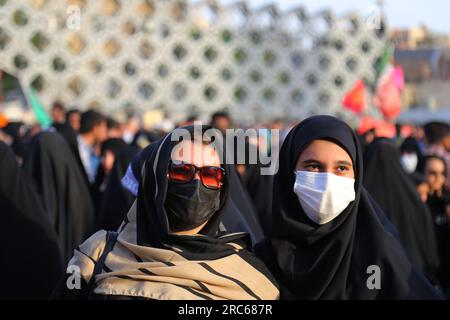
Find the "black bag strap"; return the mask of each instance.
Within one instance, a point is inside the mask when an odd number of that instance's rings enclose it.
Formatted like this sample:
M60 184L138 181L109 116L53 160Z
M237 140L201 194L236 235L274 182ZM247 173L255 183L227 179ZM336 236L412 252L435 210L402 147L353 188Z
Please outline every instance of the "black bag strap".
M107 233L105 247L100 257L96 263L94 270L88 285L88 296L92 296L94 288L95 288L95 276L101 273L103 269L104 265L106 259L108 254L112 251L117 240L119 233L115 231L107 231Z

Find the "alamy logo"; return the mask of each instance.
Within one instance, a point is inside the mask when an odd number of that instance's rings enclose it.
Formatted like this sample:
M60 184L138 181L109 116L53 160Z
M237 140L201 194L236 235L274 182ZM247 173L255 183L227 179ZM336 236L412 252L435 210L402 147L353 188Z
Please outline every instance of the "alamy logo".
M373 5L368 7L365 11L366 15L366 19L365 21L366 27L370 30L381 30L383 26L383 16L382 9L380 5Z
M196 121L194 123L193 138L189 130L182 128L175 129L171 135L171 141L177 142L194 140L195 141L207 141L214 151L220 158L220 163L227 164L261 164L260 171L260 175L275 175L278 170L278 165L277 156L279 152L279 130L275 129L268 130L264 129L248 129L244 131L243 129L226 129L224 134L217 129L211 128L202 132L202 123ZM173 149L171 158L174 158L176 153L192 156L197 163L200 157L208 157L205 153L209 153L211 150L204 150L203 153L198 145L194 145L193 150L186 148ZM246 142L249 141L258 141L258 148L250 148ZM225 158L223 157L225 144L227 151Z
M80 7L79 7L75 5L68 6L66 12L68 16L66 22L66 27L70 30L74 31L82 29L81 28L81 12Z
M67 274L71 274L68 277L66 281L66 285L69 290L75 290L73 289L80 290L81 288L81 274L80 269L78 266L74 265L69 265L67 268Z
M367 279L366 284L368 289L371 290L380 290L381 288L381 270L379 266L375 265L371 265L367 267L366 273L370 275Z

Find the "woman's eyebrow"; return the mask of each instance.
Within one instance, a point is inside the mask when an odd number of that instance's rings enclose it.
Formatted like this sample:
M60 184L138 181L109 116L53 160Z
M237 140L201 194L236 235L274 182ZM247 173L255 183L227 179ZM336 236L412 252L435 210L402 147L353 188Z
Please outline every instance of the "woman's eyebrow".
M307 159L301 162L304 164L308 164L315 163L321 164L321 162L315 159Z
M338 161L336 163L337 165L348 166L352 166L354 165L350 162L343 160Z

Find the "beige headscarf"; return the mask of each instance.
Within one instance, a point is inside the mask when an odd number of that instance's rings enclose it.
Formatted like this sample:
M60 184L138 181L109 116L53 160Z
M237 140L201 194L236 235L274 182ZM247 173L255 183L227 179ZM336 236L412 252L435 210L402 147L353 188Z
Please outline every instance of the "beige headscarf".
M102 271L95 275L94 293L101 295L134 296L155 299L278 299L279 293L276 282L264 264L246 250L245 233L220 236L217 232L220 220L229 197L227 190L232 183L231 179L226 180L221 190L221 207L208 221L199 234L191 236L180 236L170 233L164 205L167 188L167 171L172 149L179 142L171 137L174 132L154 142L142 151L142 163L138 194L136 201L129 211L119 231L117 241L104 262ZM79 266L84 279L89 283L95 267L95 262L99 260L104 249L107 236L106 231L99 231L78 248L70 264ZM195 135L195 127L184 128ZM227 177L230 169L224 164ZM209 127L203 126L199 135Z
M143 297L153 299L187 299L191 300L200 299L232 299L237 300L258 299L267 300L278 299L280 292L263 264L243 248L242 244L235 242L225 243L232 248L234 253L215 260L189 260L181 255L182 250L174 247L163 249L137 245L136 236L136 202L127 215L128 223L122 224L116 244L105 260L103 271L96 276L94 293L104 295L113 295ZM69 265L75 265L80 268L82 276L87 283L91 280L95 265L104 250L107 232L103 230L97 232L76 249L74 257L70 260Z

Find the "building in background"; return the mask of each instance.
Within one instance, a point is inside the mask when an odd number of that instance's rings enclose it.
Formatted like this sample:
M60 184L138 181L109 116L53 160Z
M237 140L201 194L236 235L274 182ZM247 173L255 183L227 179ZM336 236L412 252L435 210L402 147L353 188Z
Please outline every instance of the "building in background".
M279 117L285 117L293 120L317 113L337 114L344 111L341 106L342 97L360 78L375 84L377 75L375 66L384 52L388 38L384 21L378 25L369 24L357 13L336 17L331 11L308 13L302 8L281 12L274 5L251 11L244 2L224 6L215 1L190 2L171 0L162 1L142 0L106 0L93 1L71 0L29 0L19 1L5 0L0 2L0 68L18 77L25 89L32 85L44 105L48 106L55 100L84 109L91 107L102 109L112 114L131 108L137 110L161 109L172 119L177 121L192 113L197 113L206 120L213 111L226 109L239 121L255 121Z
M450 34L437 34L432 32L425 26L401 30L391 30L390 35L391 39L395 46L395 63L399 65L404 69L406 84L403 94L403 102L406 108L423 107L437 108L446 107L450 107L450 71Z
M450 34L445 34L435 33L428 29L426 26L422 25L423 26L408 28L410 29L394 29L390 30L389 34L391 39L395 46L396 50L414 50L419 49L442 48L450 48Z

